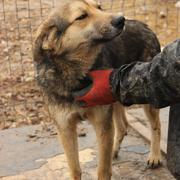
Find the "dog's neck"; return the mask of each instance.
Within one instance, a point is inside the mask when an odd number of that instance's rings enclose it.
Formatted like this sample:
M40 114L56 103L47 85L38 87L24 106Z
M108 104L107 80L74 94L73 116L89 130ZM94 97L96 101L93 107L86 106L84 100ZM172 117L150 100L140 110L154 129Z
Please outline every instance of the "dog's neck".
M59 68L62 69L63 73L65 76L69 76L69 78L75 79L75 80L84 78L92 67L93 66L98 55L101 51L101 47L99 46L95 48L90 48L86 50L82 49L84 50L75 51L74 53L70 53L63 58L62 64L59 64ZM69 73L66 71L68 68L70 73ZM76 74L76 76L73 75Z
M83 54L71 54L67 56L61 57L63 56L56 56L47 58L47 62L42 63L37 66L37 79L40 85L47 96L50 100L52 102L58 103L58 104L63 102L72 103L73 101L72 92L73 90L78 88L81 84L81 80L85 77L93 65L96 58L97 54L93 52L87 52Z

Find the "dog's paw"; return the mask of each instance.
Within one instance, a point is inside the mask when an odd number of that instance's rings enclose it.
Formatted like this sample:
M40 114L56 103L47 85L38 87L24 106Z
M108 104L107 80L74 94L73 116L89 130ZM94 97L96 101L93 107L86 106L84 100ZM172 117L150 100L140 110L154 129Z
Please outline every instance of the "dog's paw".
M159 167L163 164L162 163L161 155L152 155L150 154L148 159L147 162L147 167L150 168L154 169Z

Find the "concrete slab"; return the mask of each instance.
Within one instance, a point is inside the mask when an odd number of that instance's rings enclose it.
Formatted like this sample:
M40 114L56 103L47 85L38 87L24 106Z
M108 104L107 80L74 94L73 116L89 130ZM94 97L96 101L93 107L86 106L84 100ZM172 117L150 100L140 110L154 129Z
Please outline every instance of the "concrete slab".
M41 125L37 126L30 126L22 128L5 130L0 132L0 176L2 180L54 180L58 179L65 180L69 179L69 172L65 156L63 150L56 137L56 130L54 126L50 126L44 130ZM146 161L149 151L149 144L137 133L131 129L130 129L122 144L118 160L113 162L113 175L112 180L118 180L122 179L129 180L135 180L139 179L144 180L169 180L174 179L167 169L165 159L163 165L160 169L154 170L146 169ZM82 180L93 180L97 179L96 173L97 161L98 158L96 140L94 130L86 121L84 125L86 129L87 135L79 138L80 160L83 173ZM130 109L127 114L132 114L137 118L129 118L131 122L136 122L138 119L142 126L147 128L147 124L142 115L142 109L135 109L137 110ZM166 129L167 130L168 109L164 109L161 114L161 120ZM166 140L165 132L162 139Z
M112 180L138 180L136 179L145 180L175 180L171 175L167 169L165 164L166 164L164 159L164 166L156 170L146 169L146 158L148 154L148 145L137 133L130 129L130 130L124 140L119 156L118 160L113 162L113 173ZM66 159L64 154L59 154L59 155L46 159L46 163L39 168L24 172L18 174L14 176L2 177L1 180L60 180L58 179L65 180L69 180L69 171L67 165ZM97 153L96 146L93 148L86 148L80 151L80 160L83 174L82 175L82 180L93 180L97 179L97 175L96 171L97 165ZM81 142L81 137L80 140Z
M59 142L58 142L56 134L57 134L55 127L51 125L45 131L41 125L36 126L28 126L21 128L10 129L2 131L0 131L0 177L5 176L17 174L28 170L35 169L40 167L46 163L46 159L54 156L58 154L63 154L63 149ZM92 130L87 129L92 128L87 123L86 128L89 132L86 138L80 138L79 145L79 149L81 150L85 148L93 147L96 142L95 135Z

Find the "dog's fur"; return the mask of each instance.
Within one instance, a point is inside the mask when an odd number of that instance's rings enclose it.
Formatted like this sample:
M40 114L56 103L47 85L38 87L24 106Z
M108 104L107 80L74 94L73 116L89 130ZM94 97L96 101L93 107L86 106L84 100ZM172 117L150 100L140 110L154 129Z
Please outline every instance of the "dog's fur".
M125 29L112 27L111 21L120 15L103 12L95 1L91 0L77 0L72 2L67 1L59 6L39 27L36 36L34 46L34 59L36 63L37 71L37 80L45 95L51 113L54 117L65 152L70 169L72 179L81 180L81 171L78 158L78 150L76 128L77 123L86 117L92 124L96 132L99 148L98 180L109 180L111 177L111 167L112 157L117 157L119 147L127 130L127 123L125 113L123 106L118 103L112 105L100 106L93 108L80 108L75 102L72 95L72 91L78 87L81 81L90 69L117 68L123 64L135 61L150 61L156 54L160 52L160 45L154 33L144 24L140 22L131 20L126 20ZM158 111L146 104L145 109L151 124L152 134L152 138L150 154L148 161L151 165L156 165L161 161L160 144L160 128L159 115Z

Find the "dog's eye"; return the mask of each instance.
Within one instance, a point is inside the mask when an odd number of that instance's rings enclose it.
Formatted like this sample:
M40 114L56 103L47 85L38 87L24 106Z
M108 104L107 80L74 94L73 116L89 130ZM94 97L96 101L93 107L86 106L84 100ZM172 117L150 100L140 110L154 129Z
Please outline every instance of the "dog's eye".
M81 20L85 19L88 15L89 14L84 14L75 19L77 20Z

